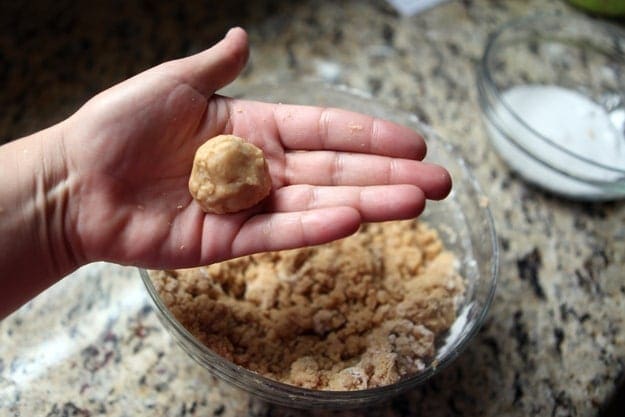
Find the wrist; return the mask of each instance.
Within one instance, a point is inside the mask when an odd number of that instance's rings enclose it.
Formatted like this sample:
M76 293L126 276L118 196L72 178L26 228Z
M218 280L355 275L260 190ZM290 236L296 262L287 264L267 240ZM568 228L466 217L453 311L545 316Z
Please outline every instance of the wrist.
M74 228L75 224L72 214L76 211L73 207L76 203L77 177L69 169L65 136L66 122L64 121L44 131L38 139L40 143L42 169L38 172L40 184L35 194L37 198L35 210L41 218L39 232L41 245L48 258L52 274L59 278L76 269L84 263L73 245Z
M68 214L73 180L68 173L64 148L63 124L59 124L0 147L0 254L0 287L5 293L9 292L9 306L0 306L0 318L4 309L14 309L80 265L68 238L72 225Z

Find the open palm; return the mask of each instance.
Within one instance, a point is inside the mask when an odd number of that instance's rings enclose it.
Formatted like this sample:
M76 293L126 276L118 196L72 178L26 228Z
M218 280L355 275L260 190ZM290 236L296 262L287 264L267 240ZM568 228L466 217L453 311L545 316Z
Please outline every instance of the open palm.
M242 29L234 29L213 48L191 57L163 64L138 75L96 96L68 120L65 129L67 172L72 181L71 200L78 202L69 209L69 242L78 261L106 260L156 268L173 268L200 265L261 251L290 248L327 242L353 233L363 221L380 221L414 217L423 210L426 198L443 198L450 190L450 177L443 168L420 162L425 153L425 143L415 132L388 122L341 110L251 102L219 96L213 93L234 79L246 63L248 38ZM264 150L274 186L271 196L259 206L240 213L225 215L204 214L191 198L187 186L194 153L207 139L222 133L230 133L243 137Z

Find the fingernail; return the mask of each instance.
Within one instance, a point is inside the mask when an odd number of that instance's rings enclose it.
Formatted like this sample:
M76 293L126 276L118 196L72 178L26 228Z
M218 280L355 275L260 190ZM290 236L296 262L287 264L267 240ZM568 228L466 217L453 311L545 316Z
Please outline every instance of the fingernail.
M238 29L238 27L233 27L229 29L225 36L225 38L226 38L231 35L234 31Z

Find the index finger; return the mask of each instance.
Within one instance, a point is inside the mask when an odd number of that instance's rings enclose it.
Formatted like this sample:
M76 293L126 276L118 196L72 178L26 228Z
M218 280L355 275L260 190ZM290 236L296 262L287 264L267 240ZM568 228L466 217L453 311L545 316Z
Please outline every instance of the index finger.
M291 150L327 150L366 153L420 160L424 158L426 151L426 145L422 136L410 128L385 120L358 113L335 108L330 108L296 105L272 104L264 104L268 106L273 106L272 111L276 128L283 146Z
M228 98L227 102L231 126L236 124L239 129L254 125L244 109L249 109L254 118L271 124L271 130L285 150L323 150L366 153L395 157L420 160L425 157L426 147L423 137L410 128L385 120L354 112L334 108L268 103Z

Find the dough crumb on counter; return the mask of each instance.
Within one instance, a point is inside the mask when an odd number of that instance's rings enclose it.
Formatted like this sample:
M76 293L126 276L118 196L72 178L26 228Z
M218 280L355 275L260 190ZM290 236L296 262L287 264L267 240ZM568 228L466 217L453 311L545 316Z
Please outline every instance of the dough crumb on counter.
M224 358L277 381L302 387L323 390L356 390L387 385L423 369L435 356L437 337L445 333L454 322L465 291L465 280L458 274L455 256L445 249L438 233L423 222L412 220L364 225L356 235L324 245L286 251L262 253L194 269L150 272L154 285L168 309L196 338Z

